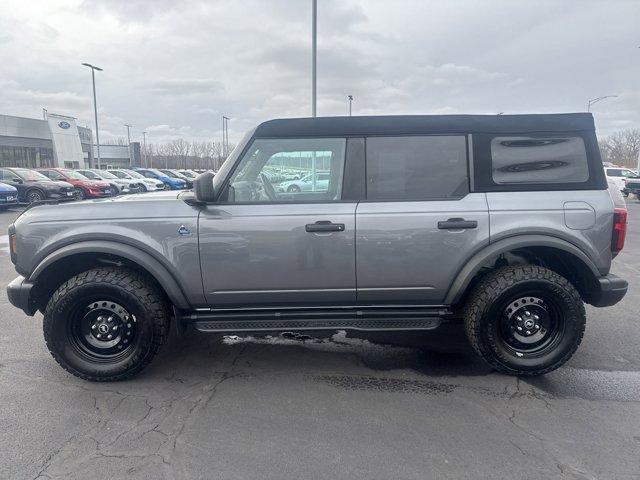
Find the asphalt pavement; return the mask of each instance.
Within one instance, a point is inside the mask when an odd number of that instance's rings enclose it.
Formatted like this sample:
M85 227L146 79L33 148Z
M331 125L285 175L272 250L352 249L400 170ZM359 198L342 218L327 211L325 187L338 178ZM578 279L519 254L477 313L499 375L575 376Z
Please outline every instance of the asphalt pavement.
M134 380L98 385L77 379L60 368L50 356L42 338L42 316L28 317L8 303L5 286L16 275L9 259L6 228L19 213L18 209L0 214L0 479L351 479L640 479L640 203L629 199L629 230L625 249L614 261L613 272L630 281L630 292L620 304L606 309L589 308L585 339L573 359L561 369L536 379L520 379L491 372L467 347L459 328L453 327L429 335L422 350L402 345L402 338L392 346L339 334L324 340L209 336L196 333L173 339L152 365Z

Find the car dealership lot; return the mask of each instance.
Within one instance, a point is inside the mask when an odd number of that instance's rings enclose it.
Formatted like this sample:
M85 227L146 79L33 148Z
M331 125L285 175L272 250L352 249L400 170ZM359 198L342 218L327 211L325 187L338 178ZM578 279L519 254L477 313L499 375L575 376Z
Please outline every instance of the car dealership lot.
M8 253L6 228L20 211L0 212L0 432L0 478L351 478L640 478L640 328L637 321L640 299L640 202L630 199L627 247L614 262L613 271L630 282L630 292L620 304L606 309L588 308L587 332L581 347L567 366L542 378L518 379L493 373L466 348L459 328L452 327L430 335L427 351L404 347L388 347L340 335L324 341L280 339L225 338L190 333L170 343L156 362L132 381L94 385L70 376L54 362L43 343L40 314L31 319L8 304L4 287L15 275Z

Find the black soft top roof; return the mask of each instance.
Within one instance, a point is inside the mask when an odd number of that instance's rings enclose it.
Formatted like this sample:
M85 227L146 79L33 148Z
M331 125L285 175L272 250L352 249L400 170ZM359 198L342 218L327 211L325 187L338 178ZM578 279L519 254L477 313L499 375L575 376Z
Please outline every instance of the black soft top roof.
M484 115L414 115L392 116L354 116L278 119L267 121L259 125L255 130L254 137L327 136L386 135L448 133L506 133L559 132L595 131L593 116L589 113L570 113L564 114Z

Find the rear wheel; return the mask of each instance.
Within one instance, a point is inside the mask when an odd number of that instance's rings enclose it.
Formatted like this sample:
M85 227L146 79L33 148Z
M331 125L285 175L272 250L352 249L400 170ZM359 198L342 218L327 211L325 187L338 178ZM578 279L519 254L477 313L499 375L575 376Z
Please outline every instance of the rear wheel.
M481 280L472 293L465 309L465 327L468 338L477 353L494 368L504 373L515 375L537 375L546 373L560 367L573 355L582 340L586 321L584 305L577 290L563 277L548 269L532 265L500 268Z
M128 378L139 372L149 364L168 336L169 316L166 303L158 289L136 271L116 267L105 267L80 273L61 285L51 297L44 314L44 334L47 345L54 358L61 366L74 375L90 381L114 381Z
M294 185L289 186L287 190L288 193L299 193L301 190L299 186L294 184Z

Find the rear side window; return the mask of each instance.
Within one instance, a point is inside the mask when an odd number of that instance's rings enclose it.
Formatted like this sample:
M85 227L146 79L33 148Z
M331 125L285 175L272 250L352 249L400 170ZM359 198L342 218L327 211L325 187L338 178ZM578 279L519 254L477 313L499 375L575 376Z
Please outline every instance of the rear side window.
M581 183L587 181L589 177L589 171L585 146L582 137L555 137L551 138L520 136L502 136L491 139L491 152L492 174L493 181L497 184L530 184L553 183Z
M442 199L464 196L468 192L467 139L463 136L407 136L403 137L369 137L366 141L367 200L419 200Z

